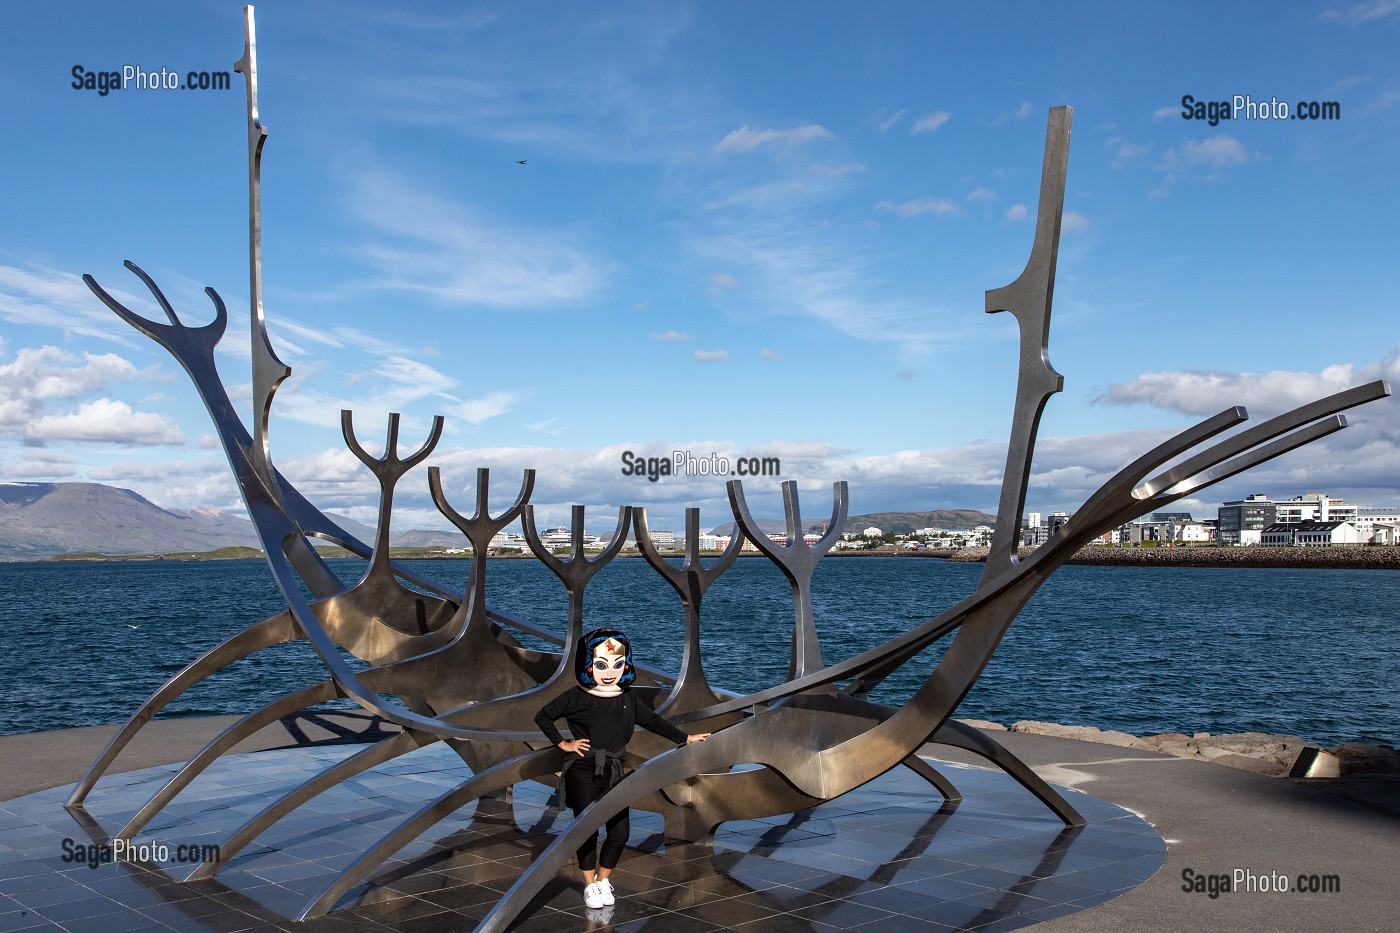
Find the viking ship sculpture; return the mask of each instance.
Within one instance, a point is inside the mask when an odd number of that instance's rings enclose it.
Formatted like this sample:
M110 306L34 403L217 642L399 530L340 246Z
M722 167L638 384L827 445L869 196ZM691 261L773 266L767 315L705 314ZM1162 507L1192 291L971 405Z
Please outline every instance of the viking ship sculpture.
M541 543L530 502L535 474L526 470L514 505L494 517L488 510L489 471L477 471L475 512L467 518L450 503L436 467L427 472L432 500L472 546L470 573L460 592L395 564L388 555L393 495L399 480L430 457L443 432L439 416L418 451L400 455L398 415L390 415L384 455L375 459L360 444L350 411L341 416L345 443L380 482L379 520L373 544L360 541L311 503L274 467L267 437L277 386L290 374L268 340L261 297L259 171L266 131L258 115L254 26L251 6L245 12L245 50L236 67L246 78L248 107L251 338L254 403L251 433L239 417L215 368L213 352L228 324L224 302L209 288L215 318L202 326L185 325L150 276L128 261L169 321L152 321L121 305L89 275L84 282L116 315L168 350L188 372L215 426L287 610L255 623L202 655L158 689L114 736L73 791L66 805L78 811L125 746L170 701L212 673L272 645L305 638L325 666L326 679L277 698L226 728L168 780L112 838L131 839L217 758L269 722L342 696L402 730L363 747L265 805L184 880L211 878L271 825L342 781L431 743L445 742L470 766L471 777L421 807L352 861L297 913L298 920L324 915L412 840L464 807L530 779L551 783L563 760L532 724L535 711L572 684L572 656L584 630L583 595L591 578L618 554L631 527L644 557L677 592L684 609L684 648L677 674L642 668L638 681L667 717L689 731L713 733L707 741L677 748L645 732L629 746L629 774L558 834L481 921L478 931L504 930L610 816L630 806L659 812L668 838L706 842L722 822L796 812L835 799L898 767L912 769L946 800L960 799L956 784L917 754L927 742L970 750L1008 773L1070 827L1085 821L1063 797L991 737L951 719L1026 601L1079 547L1137 518L1346 426L1342 411L1390 394L1385 382L1371 383L1322 399L1210 444L1206 443L1248 419L1242 407L1230 408L1176 435L1124 467L1085 502L1055 537L1021 561L1015 555L1039 420L1046 403L1063 385L1046 352L1071 126L1071 108L1055 107L1049 115L1034 242L1024 271L1012 284L986 293L986 312L1011 312L1019 326L1019 372L1011 433L991 548L976 590L944 612L861 654L829 663L821 651L812 606L812 571L840 535L847 512L847 486L837 482L827 532L814 544L806 544L796 482L782 483L788 535L784 546L769 539L751 513L740 481L728 482L728 498L738 529L725 552L705 567L699 553L699 510L687 509L684 561L675 567L652 547L644 508L622 507L610 544L594 558L583 554L584 507L573 507L571 555L560 559ZM783 572L794 594L788 674L782 682L742 696L708 684L700 652L703 595L733 563L745 536ZM491 537L518 518L532 552L563 582L569 599L565 632L555 633L486 604L485 587ZM898 709L869 700L870 691L930 646L951 640L909 701ZM329 540L369 562L362 578L347 589L319 557L310 538ZM526 649L517 632L559 647L558 653ZM342 650L367 665L357 672L343 659Z

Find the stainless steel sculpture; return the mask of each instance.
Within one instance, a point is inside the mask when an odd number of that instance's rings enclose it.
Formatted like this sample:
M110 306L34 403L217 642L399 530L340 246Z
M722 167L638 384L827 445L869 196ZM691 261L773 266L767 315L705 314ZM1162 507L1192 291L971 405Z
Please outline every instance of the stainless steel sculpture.
M478 470L475 514L466 518L450 505L436 467L429 470L431 498L474 547L470 573L461 593L394 565L388 551L393 494L398 481L431 455L444 425L438 417L421 449L404 458L398 453L398 415L390 416L385 454L376 460L360 446L349 411L341 419L345 442L380 482L380 520L373 545L362 543L311 504L272 465L267 429L274 393L288 373L267 338L261 298L259 166L267 131L258 120L253 15L247 9L245 54L237 66L247 79L254 419L251 433L236 415L214 365L213 350L228 324L223 301L210 288L215 320L199 327L184 325L149 276L129 262L170 322L151 321L122 306L87 275L91 290L122 319L166 348L189 373L214 422L287 609L252 626L202 655L153 694L100 754L67 802L78 811L127 742L172 698L215 671L272 644L306 638L325 665L328 678L282 696L220 733L114 835L133 836L220 754L277 717L334 697L346 697L404 730L364 748L269 803L223 842L220 861L200 864L186 880L210 877L273 823L338 782L432 742L447 742L471 768L474 776L424 805L351 863L298 913L299 919L322 915L416 836L465 805L525 780L550 780L563 758L533 727L533 713L571 682L571 652L583 629L583 593L590 579L619 553L630 525L645 558L675 590L684 606L685 646L677 675L644 669L638 681L673 721L714 735L706 742L675 749L648 733L637 736L628 757L634 771L557 836L482 920L478 930L502 930L609 816L630 805L660 812L669 837L704 842L721 822L794 812L839 797L899 765L913 769L950 801L959 799L955 785L916 754L927 741L969 749L1007 771L1071 827L1084 821L1068 802L995 741L950 719L1027 600L1079 547L1115 527L1345 426L1341 411L1390 394L1379 381L1324 398L1204 448L1206 441L1247 419L1242 408L1229 409L1185 431L1129 464L1087 500L1058 535L1021 562L1015 553L1040 414L1063 380L1048 363L1048 336L1072 113L1064 106L1050 112L1034 243L1025 269L1013 284L986 293L987 312L1010 311L1020 328L1020 364L1013 422L992 547L977 589L950 609L869 651L828 665L821 653L811 601L812 569L833 544L846 517L847 487L836 482L827 533L807 546L795 482L783 483L789 543L780 547L758 529L738 480L727 485L737 527L790 580L795 604L787 679L742 697L709 685L699 656L703 595L739 554L740 533L708 568L699 559L699 510L687 511L684 562L676 568L652 547L644 508L623 507L609 547L591 560L583 553L583 506L574 506L572 554L565 560L547 552L536 531L531 499L535 475L527 470L513 506L494 518L488 513L488 471ZM485 605L487 554L491 536L520 517L529 546L565 586L569 609L565 633L554 633ZM894 708L869 701L870 690L929 646L951 636L946 652L905 707ZM362 580L343 588L306 539L327 538L370 561ZM527 650L509 632L523 632L561 647L557 653ZM369 666L356 673L340 656L342 648Z

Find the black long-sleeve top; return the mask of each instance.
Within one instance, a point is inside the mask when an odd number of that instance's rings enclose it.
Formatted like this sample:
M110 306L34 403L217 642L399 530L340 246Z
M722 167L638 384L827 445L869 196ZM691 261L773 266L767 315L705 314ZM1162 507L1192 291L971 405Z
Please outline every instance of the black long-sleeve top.
M574 738L587 738L593 749L619 752L626 748L636 725L680 744L686 743L688 735L657 714L641 696L625 688L619 696L605 698L594 696L581 687L576 686L562 694L542 708L535 718L536 725L555 746L565 740L555 725L556 720L564 718Z

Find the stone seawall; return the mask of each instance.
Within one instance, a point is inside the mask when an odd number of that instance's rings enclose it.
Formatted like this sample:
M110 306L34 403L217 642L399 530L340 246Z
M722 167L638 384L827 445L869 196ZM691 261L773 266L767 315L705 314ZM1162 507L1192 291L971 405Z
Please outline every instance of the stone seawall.
M1069 564L1111 566L1220 567L1400 570L1400 547L1390 546L1278 547L1225 547L1221 546L1125 548L1102 546L1080 548ZM987 548L968 548L947 553L947 559L956 562L981 562L986 560ZM1031 549L1021 549L1017 555L1023 559L1035 552Z
M1170 754L1179 757L1198 759L1260 774L1277 777L1340 778L1356 775L1400 775L1400 752L1388 746L1349 743L1322 749L1294 736L1279 736L1255 732L1214 735L1202 732L1189 736L1178 732L1142 737L1118 731L1024 720L1010 726L982 720L960 720L966 724L991 731L1009 731L1052 736Z

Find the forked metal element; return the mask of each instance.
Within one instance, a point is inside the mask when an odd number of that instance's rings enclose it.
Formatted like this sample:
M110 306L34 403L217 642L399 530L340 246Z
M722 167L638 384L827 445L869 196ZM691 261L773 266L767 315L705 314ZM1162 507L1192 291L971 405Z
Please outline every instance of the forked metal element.
M207 652L155 692L111 741L69 798L76 809L140 727L173 698L213 672L268 645L305 637L325 665L328 679L272 699L215 737L116 832L125 838L140 830L209 764L265 723L323 699L344 695L405 730L325 769L261 808L191 878L209 878L269 826L332 786L432 742L447 741L475 773L390 830L305 905L300 917L322 915L406 844L461 807L559 770L561 753L545 744L531 720L542 704L572 684L572 655L584 628L583 591L598 570L616 556L634 523L644 557L680 595L685 611L684 650L678 677L644 669L645 686L675 684L662 707L675 723L714 734L705 742L672 749L646 734L628 748L635 771L589 807L527 867L477 929L504 930L610 816L632 805L661 812L671 837L705 841L721 822L797 812L836 798L902 764L920 774L953 802L958 789L917 754L927 740L968 749L1001 767L1071 827L1085 821L1064 798L994 740L951 719L1025 602L1079 547L1109 530L1345 426L1342 411L1389 394L1389 386L1377 382L1325 398L1206 446L1211 440L1246 419L1243 409L1228 409L1165 442L1127 466L1101 487L1051 541L1020 562L1014 555L1041 412L1063 382L1048 360L1048 336L1071 125L1068 107L1050 111L1035 239L1026 268L1012 285L986 293L986 311L1011 311L1021 332L1018 387L992 550L977 589L953 607L860 655L828 665L823 661L812 611L811 584L815 564L832 546L848 513L845 483L835 483L831 521L816 545L806 545L795 483L783 484L789 541L782 547L761 532L736 481L727 488L738 528L786 575L795 597L789 674L785 682L738 696L710 687L704 675L700 649L701 604L706 589L736 559L741 536L708 568L699 561L697 510L687 511L685 558L675 568L652 548L644 512L623 507L611 542L594 560L583 554L584 507L574 506L569 559L547 553L535 526L530 470L511 509L493 518L487 510L487 472L478 472L476 514L466 519L448 504L435 468L428 473L433 500L474 546L465 596L388 561L393 489L406 472L426 459L442 434L440 417L423 448L405 458L398 454L398 415L391 416L384 458L370 457L356 439L350 413L342 415L346 444L381 482L380 521L373 549L358 541L308 501L271 464L267 426L275 389L288 373L268 341L261 297L259 170L265 132L258 113L253 18L248 8L241 70L248 79L250 296L253 325L254 424L251 434L235 412L214 365L214 348L225 331L228 312L213 289L214 321L198 327L184 326L150 277L129 262L170 321L161 324L130 312L85 275L89 288L118 316L168 349L187 371L210 413L288 611L257 623ZM569 611L563 636L486 606L485 576L490 537L519 516L532 551L566 586ZM869 701L870 690L933 644L951 636L951 642L908 702L898 708ZM307 542L309 536L330 539L371 562L355 587L343 587ZM526 650L506 631L509 627L560 645L560 652ZM371 666L354 671L339 652L348 651Z
M374 475L380 486L380 497L375 541L368 574L393 576L389 561L390 535L394 489L398 482L407 472L426 460L440 440L444 426L444 418L440 414L434 417L429 437L419 449L407 457L401 457L398 453L400 414L396 412L389 413L385 451L382 457L377 458L368 453L359 441L354 431L352 410L341 410L342 435L348 448Z
M833 510L824 533L813 545L806 544L796 481L789 480L782 483L788 542L781 546L765 534L751 514L745 499L741 480L730 480L726 485L732 510L739 528L787 577L792 587L795 613L789 679L797 678L818 671L824 666L813 615L811 597L811 577L818 561L825 556L838 540L846 518L849 498L847 485L844 481L833 483Z
M469 607L468 626L488 624L485 595L487 560L491 539L520 516L533 491L536 474L532 468L524 470L520 490L512 506L498 516L492 517L488 511L489 469L481 468L477 469L476 498L476 510L470 518L464 516L450 505L442 488L440 470L436 466L428 468L429 490L435 505L470 542L473 556L469 581L465 593L465 605Z
M709 686L701 658L700 633L701 606L704 594L711 584L730 568L741 552L744 539L743 532L736 528L726 548L710 567L706 568L700 559L700 509L686 508L683 560L679 567L672 565L659 552L652 540L644 507L636 507L633 513L636 540L638 548L646 560L679 595L684 611L684 639L680 669L673 689L656 711L665 717L720 702L721 697Z
M541 541L536 525L533 505L527 505L523 513L523 535L532 552L564 585L567 593L567 611L566 634L559 667L550 681L565 681L572 685L574 650L583 633L583 601L585 588L594 575L620 552L625 543L627 529L631 523L632 506L620 506L618 521L610 541L597 557L588 559L584 547L585 521L585 505L572 505L570 555L562 559L551 552Z

